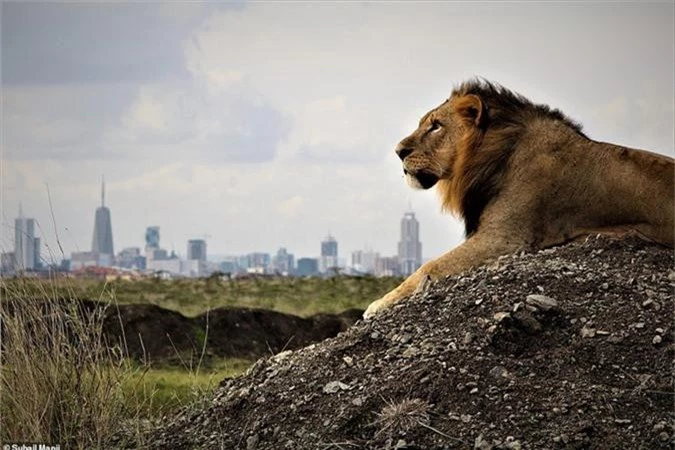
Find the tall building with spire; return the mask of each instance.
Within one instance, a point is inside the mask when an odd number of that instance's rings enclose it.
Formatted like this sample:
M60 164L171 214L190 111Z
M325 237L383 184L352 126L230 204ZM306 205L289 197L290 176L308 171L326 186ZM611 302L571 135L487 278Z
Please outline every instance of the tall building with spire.
M114 254L112 230L110 209L105 206L105 183L102 179L101 202L101 206L96 209L94 231L92 245L92 253L99 255L110 255L110 260Z
M413 212L410 211L405 213L401 221L401 239L398 245L398 257L401 271L404 276L410 275L420 267L422 262L422 246L419 240L419 222L417 221Z

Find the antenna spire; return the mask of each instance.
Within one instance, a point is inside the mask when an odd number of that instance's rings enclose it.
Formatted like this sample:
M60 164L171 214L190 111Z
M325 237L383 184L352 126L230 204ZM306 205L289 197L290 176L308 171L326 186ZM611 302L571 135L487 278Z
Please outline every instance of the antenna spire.
M101 202L101 206L104 207L105 205L105 184L104 177L102 174L102 183Z

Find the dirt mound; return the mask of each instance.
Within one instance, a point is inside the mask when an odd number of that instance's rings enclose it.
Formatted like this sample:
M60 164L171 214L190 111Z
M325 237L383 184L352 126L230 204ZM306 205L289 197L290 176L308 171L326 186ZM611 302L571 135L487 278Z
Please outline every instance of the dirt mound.
M295 349L336 335L354 323L362 315L362 310L350 310L338 315L317 315L306 318L267 310L240 308L218 308L196 318L188 318L175 311L167 310L154 305L120 305L116 307L109 306L105 312L104 330L109 342L121 345L126 341L126 349L130 357L151 361L177 358L180 353L184 358L186 354L198 355L204 350L207 356L250 358L252 359L290 349Z
M206 356L231 357L253 359L290 349L294 349L332 337L345 330L361 317L363 310L348 310L340 314L319 314L305 318L268 310L240 308L218 308L195 318L186 317L177 312L149 304L110 305L90 300L59 298L58 302L45 302L40 299L3 301L2 313L12 315L26 301L34 301L47 314L57 316L61 319L50 321L51 326L70 330L74 323L68 317L75 314L81 319L98 322L102 319L102 337L110 347L119 347L131 358L151 363L156 361L169 362L192 356L199 357L204 350Z
M495 265L444 280L368 322L360 322L331 340L261 360L244 376L224 381L212 398L167 420L147 439L153 448L296 449L643 449L671 448L673 444L673 280L673 251L635 240L613 241L597 237L587 241L536 253L504 257Z

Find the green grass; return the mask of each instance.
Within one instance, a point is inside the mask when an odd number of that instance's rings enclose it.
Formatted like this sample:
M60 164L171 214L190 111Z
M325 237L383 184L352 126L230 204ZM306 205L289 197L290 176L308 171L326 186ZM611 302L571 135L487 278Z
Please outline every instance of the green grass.
M188 279L166 280L145 279L136 281L120 280L109 282L87 279L70 280L58 282L49 281L49 289L57 296L109 300L113 298L120 304L150 303L179 312L186 316L193 317L217 307L238 307L263 308L305 317L318 313L338 313L350 308L366 308L369 304L401 283L402 278L353 277L342 276L327 279L315 278L284 278L246 279L223 281L215 279ZM21 280L7 280L7 284L21 283ZM33 289L36 281L21 289Z
M146 419L157 419L203 399L225 378L239 375L251 365L252 361L237 359L181 359L182 354L165 361L153 361L153 366L134 363L119 349L106 348L102 338L103 310L84 315L77 308L77 299L100 300L108 305L149 303L190 316L195 316L217 307L240 307L263 308L306 317L318 313L337 313L350 308L363 308L396 286L402 280L397 278L351 277L337 277L328 279L271 278L224 281L216 279L145 280L104 282L90 279L55 278L48 280L28 278L0 279L0 317L3 327L2 353L0 360L0 441L33 441L58 442L68 448L105 448L120 427L141 435ZM196 329L195 334L198 341L205 341L206 330Z
M166 365L157 367L145 367L139 366L135 374L125 380L123 387L123 392L130 403L139 405L138 413L141 418L147 418L160 417L171 413L183 406L204 398L217 387L223 379L237 376L246 371L253 361L242 359L231 358L214 360L199 368Z

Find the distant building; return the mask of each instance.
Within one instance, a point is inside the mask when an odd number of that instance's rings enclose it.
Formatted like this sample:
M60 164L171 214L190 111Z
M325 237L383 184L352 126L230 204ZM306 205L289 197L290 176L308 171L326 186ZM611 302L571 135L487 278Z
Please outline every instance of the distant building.
M73 252L71 256L70 265L70 270L73 271L81 269L85 267L95 266L99 265L98 262L98 254L91 252Z
M15 252L8 252L0 254L0 272L5 273L13 273L15 269L16 265Z
M159 248L160 240L160 226L150 226L146 228L145 239L146 249L150 248L155 249Z
M238 272L238 269L235 262L233 261L224 261L220 262L219 267L220 272L227 274L233 274Z
M36 237L34 240L33 251L34 249L34 269L41 269L42 267L41 252L41 242L40 238Z
M398 258L400 265L400 273L406 276L411 274L417 270L422 264L422 246L419 240L419 222L417 221L413 212L406 212L400 223L401 238L398 244Z
M31 218L25 218L20 204L19 209L19 217L15 219L15 244L14 248L15 270L31 270L35 269L35 257L36 253L35 244L35 220Z
M377 259L380 258L380 254L376 252L369 250L360 250L352 252L351 268L355 271L359 273L368 274L375 274L376 264Z
M301 276L314 276L319 274L319 261L315 258L299 258L297 261L296 275Z
M247 260L245 270L250 273L266 273L269 269L271 263L271 259L270 254L267 253L257 252L246 255Z
M274 271L284 275L290 275L294 273L295 267L295 259L293 254L288 253L287 249L282 247L277 252L272 262L272 266Z
M117 265L122 268L133 269L144 269L145 264L139 264L141 257L142 259L140 248L136 247L129 247L123 249L117 256Z
M101 202L101 206L96 209L94 229L92 244L92 253L103 255L109 255L109 259L105 257L100 261L104 262L109 260L111 264L103 264L106 265L111 265L114 254L113 245L113 239L110 210L105 205L105 183L102 181Z
M187 260L193 260L206 261L207 257L206 248L206 241L202 239L194 239L188 241L187 256Z
M401 276L400 267L400 262L397 256L392 257L381 257L377 259L376 263L375 276Z
M329 234L321 243L321 248L320 271L325 272L333 268L339 267L338 254L338 244L334 237Z

